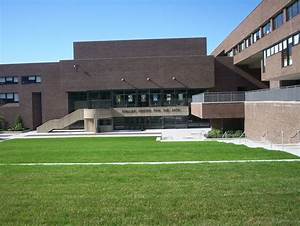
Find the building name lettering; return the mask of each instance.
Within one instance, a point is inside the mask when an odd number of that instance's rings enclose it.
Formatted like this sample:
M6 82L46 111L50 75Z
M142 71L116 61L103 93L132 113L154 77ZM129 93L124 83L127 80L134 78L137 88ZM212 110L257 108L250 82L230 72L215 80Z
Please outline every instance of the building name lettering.
M180 108L146 108L148 109L143 108L141 109L122 109L121 112L125 114L129 114L144 113L165 113L163 112L167 113L178 112L182 112L182 109Z

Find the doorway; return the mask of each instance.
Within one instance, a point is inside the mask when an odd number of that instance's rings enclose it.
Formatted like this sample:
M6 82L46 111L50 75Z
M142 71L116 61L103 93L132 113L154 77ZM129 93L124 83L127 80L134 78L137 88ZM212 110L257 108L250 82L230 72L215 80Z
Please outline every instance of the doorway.
M42 108L41 93L39 92L35 93L32 93L32 125L33 129L35 129L42 124Z

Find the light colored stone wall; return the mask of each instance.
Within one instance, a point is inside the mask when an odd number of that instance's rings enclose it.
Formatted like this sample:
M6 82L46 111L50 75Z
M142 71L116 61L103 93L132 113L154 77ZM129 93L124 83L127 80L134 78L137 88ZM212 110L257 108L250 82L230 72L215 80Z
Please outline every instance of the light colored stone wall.
M253 140L260 141L264 141L271 142L275 144L288 143L300 143L300 102L284 101L286 102L266 101L261 101L259 102L245 102L245 129L246 137Z

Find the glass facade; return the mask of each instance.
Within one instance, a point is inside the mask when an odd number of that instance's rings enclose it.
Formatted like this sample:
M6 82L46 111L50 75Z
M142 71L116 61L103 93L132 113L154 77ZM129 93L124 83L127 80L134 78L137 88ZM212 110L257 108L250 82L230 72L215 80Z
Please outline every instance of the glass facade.
M168 106L187 106L191 101L192 95L205 91L201 89L150 89L143 90L123 90L101 91L75 92L69 92L69 112L82 108L89 108L93 109L100 108L112 108L135 107L145 107Z
M68 92L69 106L69 112L83 108L125 108L138 107L187 106L187 108L192 100L191 96L205 91L201 89L143 89L139 90L122 90L100 91L74 92ZM150 129L173 128L192 128L205 127L209 126L209 121L192 116L164 116L142 117L137 117L132 116L128 117L114 117L108 120L99 120L99 126L111 126L115 130L137 130Z
M113 118L112 122L113 124L113 129L116 130L135 130L156 129L160 129L183 128L191 128L208 127L209 125L209 121L207 120L203 120L193 116L170 116L166 117L121 117Z

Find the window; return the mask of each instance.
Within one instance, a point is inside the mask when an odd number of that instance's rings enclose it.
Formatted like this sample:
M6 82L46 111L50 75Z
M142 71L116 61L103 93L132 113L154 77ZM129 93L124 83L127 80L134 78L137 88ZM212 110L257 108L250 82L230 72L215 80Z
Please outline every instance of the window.
M284 23L283 12L282 12L276 16L273 21L273 28L276 29L278 28Z
M0 104L13 103L18 103L19 101L19 97L18 93L0 93Z
M267 58L279 52L285 51L286 52L282 53L282 65L287 66L292 64L292 56L291 58L292 47L300 43L300 36L299 32L298 34L291 36L280 42L275 45L272 46L267 49L264 50L264 57ZM289 50L286 49L290 48L289 49Z
M251 36L250 36L246 38L245 42L245 46L247 49L250 45L251 47Z
M286 67L287 66L292 65L292 45L290 44L289 43L288 48L284 49L282 52L282 67Z
M263 26L262 31L263 34L261 35L264 36L270 33L271 31L271 24L269 21L267 24Z
M267 50L267 57L271 56L271 52L270 48L268 49Z
M152 101L154 102L158 102L159 101L159 97L158 94L152 94Z
M283 51L282 50L282 43L283 42L279 43L279 52Z
M271 54L272 56L275 52L275 48L273 47L275 46L271 47Z
M28 84L41 83L41 77L37 75L31 75L29 76L22 76L22 84Z
M115 102L116 100L116 104L121 104L121 95L116 95L115 100L116 98Z
M233 50L229 51L231 52L228 52L227 56L232 57L233 57L234 53L233 55Z
M284 40L283 43L283 49L286 49L287 47L287 40Z
M276 46L275 44L275 53L274 51L275 54L278 53L279 50L278 45L279 47L278 43Z
M18 77L12 76L2 76L4 77L0 77L0 85L9 84L18 84Z
M257 42L261 37L260 30L257 30L257 31L253 33L253 43Z
M239 54L243 49L244 51L244 42L242 42L238 44L238 50Z
M300 34L298 34L294 36L294 45L300 44L299 43Z
M129 95L128 96L128 102L130 103L134 102L134 99L132 94L131 94Z
M142 94L140 95L141 99L141 102L147 102L147 95L146 94Z
M296 1L291 5L287 8L287 19L288 21L299 14L300 12L300 1L298 0Z
M112 125L112 120L110 119L102 119L98 120L98 125L101 126L108 126Z

